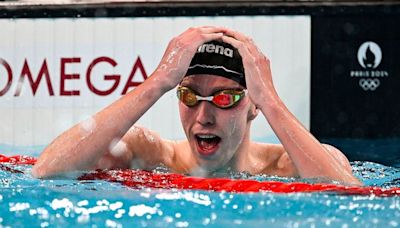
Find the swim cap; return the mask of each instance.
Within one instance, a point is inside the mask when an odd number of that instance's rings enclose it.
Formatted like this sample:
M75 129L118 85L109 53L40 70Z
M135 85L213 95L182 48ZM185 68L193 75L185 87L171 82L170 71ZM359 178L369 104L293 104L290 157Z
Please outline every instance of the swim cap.
M187 72L185 76L193 75L198 74L207 74L221 76L233 80L246 87L245 75L243 66L242 59L237 49L231 45L217 40L205 43L199 47L191 62Z

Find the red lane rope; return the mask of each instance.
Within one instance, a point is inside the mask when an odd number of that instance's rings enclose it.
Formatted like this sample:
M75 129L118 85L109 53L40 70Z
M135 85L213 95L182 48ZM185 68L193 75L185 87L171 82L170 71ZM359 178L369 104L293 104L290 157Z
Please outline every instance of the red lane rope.
M178 174L162 174L141 170L135 170L127 169L125 170L98 170L85 174L77 179L82 180L105 180L120 183L126 186L134 188L146 188L144 187L170 189L170 188L181 189L205 190L216 191L221 191L237 193L262 192L287 193L310 192L332 192L337 194L354 195L373 195L382 197L395 196L400 196L400 188L361 187L327 184L312 184L296 182L290 183L271 181L242 180L223 178L213 178L191 177ZM0 163L7 163L17 165L33 165L37 160L32 157L20 155L8 157L0 154ZM13 172L18 171L6 166L0 164L0 169Z
M34 165L36 161L36 158L24 155L17 155L8 157L0 154L0 163L8 163L22 165Z

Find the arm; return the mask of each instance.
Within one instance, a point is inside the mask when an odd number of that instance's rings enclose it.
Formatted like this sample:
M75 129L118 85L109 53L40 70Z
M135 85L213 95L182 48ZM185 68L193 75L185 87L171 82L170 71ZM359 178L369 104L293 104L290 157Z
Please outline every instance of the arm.
M177 37L171 40L163 57L160 64L152 75L143 83L135 89L119 99L87 120L74 126L56 138L43 152L32 170L33 177L44 177L75 170L85 170L100 166L105 167L113 167L117 164L112 164L122 159L111 159L110 154L114 148L115 144L120 140L131 127L163 94L177 85L182 79L198 46L205 42L216 39L221 38L224 29L217 27L207 27L190 28ZM135 154L129 154L130 151L136 151L140 143L137 145L132 145L126 150L121 158L133 159ZM123 142L129 141L128 135ZM163 152L154 151L155 154Z
M74 126L56 138L42 153L32 170L32 174L36 177L41 177L50 176L65 172L76 170L85 170L100 166L104 167L114 165L104 163L103 157L109 157L108 152L112 150L115 143L119 141L125 133L161 95L168 90L160 83L154 83L161 75L154 74L141 85L112 104L94 115L89 119L82 122Z
M251 39L237 32L232 31L228 31L222 39L226 42L231 44L237 48L242 56L243 64L245 69L246 81L250 97L253 103L260 109L281 142L284 148L290 157L299 173L300 177L305 178L316 178L320 177L338 181L345 183L360 185L361 183L358 179L353 176L351 170L342 168L344 167L337 158L312 135L296 118L287 108L278 95L273 85L269 60L260 52Z

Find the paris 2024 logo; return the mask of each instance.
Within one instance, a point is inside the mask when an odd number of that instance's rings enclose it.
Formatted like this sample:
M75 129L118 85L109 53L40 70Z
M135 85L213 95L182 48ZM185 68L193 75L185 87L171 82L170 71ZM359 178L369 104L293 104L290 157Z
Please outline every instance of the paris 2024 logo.
M376 91L381 84L381 80L389 76L388 72L385 70L377 70L382 60L382 51L379 45L372 41L366 41L360 45L358 50L357 55L358 62L363 69L361 70L354 70L350 71L350 77L354 78L358 78L358 85L365 91Z

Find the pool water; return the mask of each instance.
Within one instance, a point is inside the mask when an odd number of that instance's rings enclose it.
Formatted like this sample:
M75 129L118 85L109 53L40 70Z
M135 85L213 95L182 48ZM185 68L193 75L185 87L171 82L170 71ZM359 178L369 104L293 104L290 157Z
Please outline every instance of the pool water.
M0 171L0 227L62 227L66 226L105 227L198 227L206 226L219 227L226 225L252 227L400 227L400 196L384 197L352 195L340 195L332 193L294 193L288 194L266 193L234 193L188 190L166 189L133 189L123 185L102 180L88 181L80 181L75 178L61 178L49 180L37 180L30 175L31 165L18 165L2 164ZM369 186L390 187L400 187L400 169L369 162L353 162L352 167L356 176ZM271 180L278 180L287 182L298 181L292 178L281 178L262 176L249 176L245 174L231 174L233 178L241 178L245 177L262 181ZM29 155L37 156L38 150Z

